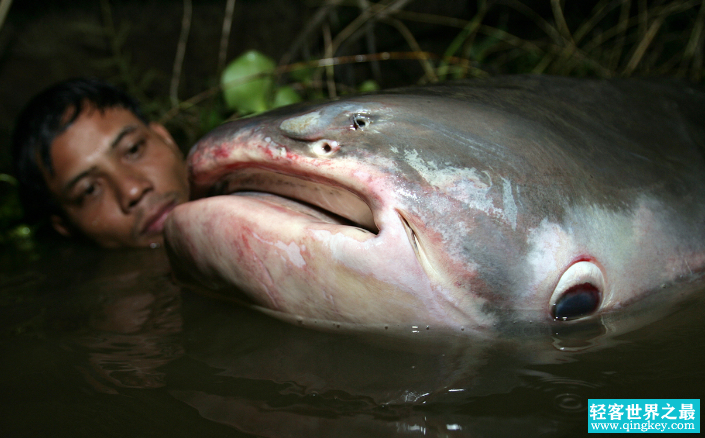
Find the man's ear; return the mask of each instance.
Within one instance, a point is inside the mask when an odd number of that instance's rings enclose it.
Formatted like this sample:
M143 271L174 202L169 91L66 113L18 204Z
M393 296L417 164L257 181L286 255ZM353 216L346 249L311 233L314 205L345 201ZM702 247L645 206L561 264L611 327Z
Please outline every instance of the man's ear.
M66 237L71 237L72 235L70 228L64 219L58 215L54 214L50 216L50 221L53 228L60 234Z

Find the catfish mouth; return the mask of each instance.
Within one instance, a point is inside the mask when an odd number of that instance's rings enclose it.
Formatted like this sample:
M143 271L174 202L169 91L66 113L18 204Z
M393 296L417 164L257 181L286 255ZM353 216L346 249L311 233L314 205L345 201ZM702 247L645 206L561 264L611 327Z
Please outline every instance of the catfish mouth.
M335 183L317 181L303 177L289 175L266 169L256 168L244 168L229 174L213 186L210 195L252 196L271 204L311 217L314 221L358 228L372 234L379 234L372 209L362 198L350 190Z

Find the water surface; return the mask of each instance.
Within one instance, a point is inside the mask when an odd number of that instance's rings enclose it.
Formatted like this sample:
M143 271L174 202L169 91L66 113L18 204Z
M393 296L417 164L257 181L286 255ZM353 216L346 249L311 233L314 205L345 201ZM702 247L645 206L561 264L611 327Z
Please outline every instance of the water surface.
M705 392L702 292L672 306L672 300L654 299L623 314L584 324L561 325L520 324L483 337L422 327L390 333L354 334L328 327L328 332L288 325L249 309L184 289L173 282L162 250L103 251L57 243L40 248L38 259L4 250L0 275L0 392L4 396L0 425L4 437L35 436L109 437L216 437L249 436L274 437L343 437L438 436L442 437L571 436L587 434L587 399L592 398L700 398Z

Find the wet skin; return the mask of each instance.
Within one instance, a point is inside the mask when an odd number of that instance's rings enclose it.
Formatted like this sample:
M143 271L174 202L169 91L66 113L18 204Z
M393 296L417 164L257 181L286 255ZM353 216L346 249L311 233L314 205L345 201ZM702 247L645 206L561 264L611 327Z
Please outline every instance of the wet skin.
M64 218L57 215L51 217L52 224L59 233L69 236L82 235L106 248L154 246L163 243L162 229L165 219L174 207L188 200L189 192L186 166L182 154L166 129L157 123L146 125L131 112L119 107L99 111L89 107L62 133L56 137L51 146L52 173L44 170L47 185L65 213Z
M702 281L705 262L705 93L686 84L637 80L580 80L552 77L520 76L407 89L282 110L222 126L201 140L190 153L189 162L194 194L208 197L178 207L166 222L166 242L178 274L225 296L242 297L275 316L300 323L313 320L382 327L388 324L428 325L483 330L520 321L580 320L616 311L652 295L675 302L676 285Z

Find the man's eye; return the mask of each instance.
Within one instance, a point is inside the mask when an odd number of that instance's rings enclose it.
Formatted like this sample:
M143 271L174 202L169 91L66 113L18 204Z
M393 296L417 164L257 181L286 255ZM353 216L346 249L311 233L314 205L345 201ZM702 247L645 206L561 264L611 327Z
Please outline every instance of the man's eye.
M126 155L131 156L138 156L141 151L145 143L145 140L140 140L127 149Z
M79 188L71 202L77 205L83 205L87 201L93 199L98 196L100 191L98 184L94 183L87 183Z
M98 187L95 183L91 183L84 186L78 194L76 198L77 203L81 204L88 199L96 195L98 191Z

